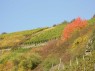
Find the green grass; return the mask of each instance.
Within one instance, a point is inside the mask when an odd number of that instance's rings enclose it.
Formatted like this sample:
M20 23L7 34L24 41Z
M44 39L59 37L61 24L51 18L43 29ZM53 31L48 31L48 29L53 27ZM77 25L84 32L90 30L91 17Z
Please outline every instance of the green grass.
M53 39L58 39L61 35L65 26L66 26L66 23L63 23L49 28L48 27L35 29L33 30L29 30L25 31L17 32L6 34L4 34L0 35L0 49L5 48L11 48L16 49L14 48L21 46L19 45L24 45L29 44L27 45L33 44L37 44L46 42Z
M41 56L39 54L34 52L34 53L33 52L30 54L29 52L30 52L31 49L19 48L20 49L14 50L14 51L9 51L9 52L6 52L0 56L0 71L6 69L6 67L5 67L7 63L10 62L10 64L12 64L12 67L10 69L8 68L10 65L7 66L8 69L7 69L8 71L15 71L15 70L20 70L20 69L23 69L23 71L30 70L36 68L41 63ZM4 66L3 68L1 66ZM29 54L28 54L29 53Z
M30 71L34 69L34 71L39 71L37 70L44 71L49 71L51 69L52 65L52 64L56 67L59 63L61 58L63 63L65 66L65 70L60 70L63 71L84 71L84 66L86 70L87 71L94 71L95 57L95 29L92 25L94 25L95 21L94 17L93 19L92 19L88 21L91 25L90 25L81 31L79 32L77 32L78 34L75 33L74 34L71 38L66 41L67 44L65 46L65 43L61 43L60 44L61 40L56 40L56 44L58 41L58 45L54 44L52 44L53 42L47 46L46 46L43 48L19 48L15 50L7 51L2 53L0 57L0 70L6 71ZM65 23L63 24L62 22L62 24L49 28L39 28L34 30L30 30L26 31L18 32L7 34L0 35L0 47L2 44L6 44L6 46L10 46L11 44L15 45L12 42L18 39L19 40L23 40L18 43L22 42L22 43L18 45L27 44L43 43L49 41L49 40L58 39L61 35L66 25ZM86 47L87 42L91 39L92 37L93 43L91 44L91 48L93 45L92 57L91 55L87 56L84 57L86 59L84 60L83 61L83 57ZM76 61L76 56L78 59L79 63L77 66ZM69 65L70 58L72 61L72 66ZM59 69L57 68L59 67L55 68L55 69ZM18 47L16 46L15 46L16 48ZM10 48L12 48L11 46ZM59 70L55 70L57 71ZM4 45L3 46L4 48Z
M12 60L17 58L25 53L31 49L19 48L18 49L13 51L9 51L7 54L5 51L5 53L1 55L0 59L0 63L3 63L9 60Z
M76 61L74 61L72 62L72 66L69 66L69 64L64 68L66 69L62 71L84 71L84 67L85 69L85 71L94 71L95 57L95 49L92 53L92 57L91 55L85 56L84 57L85 60L84 61L81 55L81 58L78 59L79 64L77 66Z
M46 28L48 27L44 28L40 28L32 30L23 31L21 32L17 32L6 34L4 34L0 35L0 49L4 48L8 48L17 47L24 43L24 42L28 40L35 34L39 32L39 33L44 30L49 28Z
M95 24L95 18L93 18L87 21L89 22L87 23L91 24Z
M38 32L42 31L46 29L48 29L48 27L44 27L46 28L38 28L36 29L23 31L10 33L6 34L2 34L1 33L0 38L4 39L3 38L10 36L21 35L26 36L30 36Z
M50 40L59 38L61 35L65 26L66 26L65 22L64 24L61 24L55 27L53 27L49 30L41 32L43 33L38 34L35 36L30 38L30 40L26 41L25 44L30 44L39 43L46 42Z

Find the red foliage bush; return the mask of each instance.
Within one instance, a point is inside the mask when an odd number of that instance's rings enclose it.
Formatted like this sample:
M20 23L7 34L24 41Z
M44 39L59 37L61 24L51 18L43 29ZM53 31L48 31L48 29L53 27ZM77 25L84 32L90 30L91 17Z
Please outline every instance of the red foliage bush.
M82 18L78 18L76 19L65 27L65 29L64 29L62 37L65 39L68 39L75 30L79 30L83 28L87 25L87 21L85 20L80 19Z

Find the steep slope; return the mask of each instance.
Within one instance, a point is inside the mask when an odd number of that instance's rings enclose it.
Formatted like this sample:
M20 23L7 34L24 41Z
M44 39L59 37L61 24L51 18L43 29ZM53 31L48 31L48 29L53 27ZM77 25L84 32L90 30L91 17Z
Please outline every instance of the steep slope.
M3 48L8 48L17 47L24 43L25 41L30 39L32 36L33 35L46 29L49 29L47 27L45 28L40 28L32 30L23 31L21 32L17 32L13 33L5 34L0 35L0 46L1 44L0 49Z
M29 44L37 43L41 43L46 42L53 39L58 39L61 35L63 30L66 25L66 23L65 23L58 25L54 27L52 27L49 29L45 30L41 33L37 34L33 37L29 39L29 40L25 42L26 44L31 43Z
M40 28L32 30L25 31L12 33L8 34L4 34L0 35L0 46L1 44L0 49L5 48L11 48L16 49L17 47L21 47L21 45L28 45L35 44L36 45L37 44L46 42L50 40L59 38L62 32L62 31L66 25L66 23L62 23L62 24L52 27L48 28L49 27L44 28Z
M43 40L48 38L53 40L48 41L46 45L42 46L38 46L35 48L27 48L29 49L23 48L19 48L15 50L7 51L2 51L0 54L1 54L0 59L0 71L32 71L85 71L92 71L94 70L95 56L95 19L94 21L93 18L90 20L88 20L88 22L87 26L83 28L78 31L74 31L68 39L64 40L62 40L63 38L61 34L64 28L63 24L57 26L53 28L51 28L41 31L41 33L36 33L34 37L36 39L33 41L29 39L30 42L37 42L38 44L38 40L40 42ZM56 32L56 30L58 30L61 29L61 32ZM58 39L54 39L56 35L58 35L57 38ZM48 36L45 36L45 34L47 34ZM49 32L50 34L50 36L48 34ZM25 43L27 42L29 41L25 41ZM57 27L60 26L61 28ZM58 28L55 30L53 29ZM50 33L54 33L55 34L52 34ZM45 37L43 38L44 35ZM93 23L92 21L93 19ZM55 31L52 31L53 30ZM51 31L53 32L50 32ZM53 37L54 35L54 38Z

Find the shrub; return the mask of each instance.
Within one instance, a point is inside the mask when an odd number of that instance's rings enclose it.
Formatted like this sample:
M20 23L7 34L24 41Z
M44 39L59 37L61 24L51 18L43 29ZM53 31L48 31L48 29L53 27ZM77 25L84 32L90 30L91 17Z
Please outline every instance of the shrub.
M43 67L44 71L49 71L52 66L53 63L53 66L57 65L59 62L58 58L54 56L51 56L51 55L47 57L43 63Z
M20 62L19 67L21 67L25 69L26 70L27 69L31 69L32 70L38 66L39 63L40 65L41 61L41 57L37 54L31 54L33 55L26 57L28 58L24 57L26 58L24 59Z
M93 18L95 18L95 15L93 15Z
M80 19L82 18L78 18L76 19L72 22L66 26L63 32L62 39L65 38L63 39L68 39L74 31L78 30L78 31L85 27L87 25L87 21L85 20Z
M55 24L52 26L55 27L57 25Z

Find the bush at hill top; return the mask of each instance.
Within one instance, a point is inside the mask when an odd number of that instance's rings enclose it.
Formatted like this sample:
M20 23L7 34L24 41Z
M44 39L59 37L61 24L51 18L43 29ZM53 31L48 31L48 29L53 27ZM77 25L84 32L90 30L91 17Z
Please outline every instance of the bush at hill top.
M62 39L65 38L63 39L68 39L74 31L83 29L85 26L86 28L87 22L86 20L82 20L81 18L78 18L76 19L72 22L66 26L63 32Z

